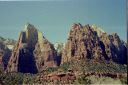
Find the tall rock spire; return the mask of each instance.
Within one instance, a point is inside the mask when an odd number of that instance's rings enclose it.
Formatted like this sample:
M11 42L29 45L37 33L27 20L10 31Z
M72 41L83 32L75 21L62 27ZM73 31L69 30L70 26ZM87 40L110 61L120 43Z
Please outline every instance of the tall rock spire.
M33 25L29 24L27 24L26 26L25 24L25 28L24 30L20 32L19 38L17 44L14 48L11 56L10 59L8 66L7 71L13 72L17 72L30 73L35 73L37 72L36 63L34 59L33 52L33 51L35 48L35 46L37 42L38 38L38 34L37 30Z
M19 38L17 44L14 48L11 56L9 62L7 69L7 71L11 72L15 72L30 73L35 73L39 72L47 67L54 66L58 65L56 63L56 52L53 46L42 34L42 33L35 28L34 25L32 25L28 23L28 24L25 25L25 29L24 30L20 32Z

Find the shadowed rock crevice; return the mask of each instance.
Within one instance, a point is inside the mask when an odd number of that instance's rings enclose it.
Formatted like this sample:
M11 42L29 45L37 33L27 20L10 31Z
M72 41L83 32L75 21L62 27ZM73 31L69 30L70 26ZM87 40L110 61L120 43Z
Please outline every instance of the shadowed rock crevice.
M9 50L8 48L3 41L0 41L0 67L1 65L3 70L4 70L8 67L7 66L10 56L11 52L10 48Z
M29 51L27 53L26 50L22 49L21 49L19 54L19 58L18 63L19 61L18 66L18 72L27 73L37 73L38 71L36 65L35 59L33 55L32 56L33 53Z
M62 57L61 55L58 55L55 60L57 61L57 65L58 67L61 63Z
M11 53L11 50L7 49L4 51L4 56L2 57L2 61L4 66L4 70L6 70L10 57Z
M102 41L98 42L100 43L100 46L102 50L103 56L104 56L106 60L110 60L110 59L107 55L105 51L105 46L103 42Z

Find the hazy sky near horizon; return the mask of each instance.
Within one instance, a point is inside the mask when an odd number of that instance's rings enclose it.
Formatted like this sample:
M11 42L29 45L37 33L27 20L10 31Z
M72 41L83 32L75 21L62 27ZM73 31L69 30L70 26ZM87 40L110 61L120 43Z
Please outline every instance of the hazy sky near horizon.
M117 34L121 37L120 38L126 41L126 37L127 33L126 28L126 0L59 0L45 0L41 1L0 1L0 36L2 36L6 38L12 38L17 39L18 37L19 32L23 29L25 24L28 22L32 24L42 32L47 39L53 43L58 42L66 42L68 34L69 31L73 23L81 23L82 25L89 24L95 24L101 27L102 27L103 30L110 34L114 32L119 33Z

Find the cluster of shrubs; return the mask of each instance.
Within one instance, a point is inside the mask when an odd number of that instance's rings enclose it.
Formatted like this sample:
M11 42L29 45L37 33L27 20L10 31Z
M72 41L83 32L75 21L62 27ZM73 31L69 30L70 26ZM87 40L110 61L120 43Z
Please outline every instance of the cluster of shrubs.
M121 79L117 78L105 77L98 77L93 75L93 76L84 77L80 77L76 79L74 83L79 84L88 84L86 85L93 84L121 84L119 85L123 84L127 84L127 78L123 78Z
M26 84L30 84L34 83L34 81L36 77L36 75L34 74L30 74L16 73L3 73L1 74L0 75L0 84L11 85L17 85L25 83Z

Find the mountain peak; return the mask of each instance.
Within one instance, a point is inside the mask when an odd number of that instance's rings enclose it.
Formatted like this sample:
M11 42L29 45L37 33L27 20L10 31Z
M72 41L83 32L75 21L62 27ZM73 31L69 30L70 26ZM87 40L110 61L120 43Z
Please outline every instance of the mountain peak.
M85 59L93 59L97 61L112 61L117 63L126 64L126 49L127 49L121 42L119 36L115 33L109 36L109 35L100 28L95 25L92 25L92 26L88 24L86 25L82 28L81 29L80 24L76 24L75 22L72 27L68 35L69 35L67 40L66 44L62 53L62 62L60 63L68 62L73 59L78 59L76 60Z
M35 26L29 23L28 22L25 26L25 27L24 31L21 31L17 44L14 48L14 49L11 55L7 69L8 72L14 72L31 73L37 73L37 72L42 70L44 67L57 66L56 62L58 61L55 61L57 54L56 50L55 50L53 45L43 36L42 32L41 32L34 27Z
M25 24L24 31L26 31L26 30L35 28L36 29L34 26L35 25L33 25L28 22L28 23Z
M72 29L79 29L84 27L79 23L75 23L72 25Z
M97 32L98 36L100 36L104 33L106 33L103 29L95 25L90 26L94 29L93 30Z

